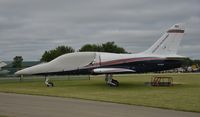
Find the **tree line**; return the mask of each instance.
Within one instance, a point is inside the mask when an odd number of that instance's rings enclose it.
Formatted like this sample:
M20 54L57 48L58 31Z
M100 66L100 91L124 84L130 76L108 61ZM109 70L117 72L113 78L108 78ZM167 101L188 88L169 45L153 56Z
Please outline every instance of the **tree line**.
M78 52L84 52L88 51L93 52L103 52L120 53L127 53L127 52L124 48L120 47L113 42L107 42L105 43L97 45L99 44L86 44L79 49ZM59 46L54 49L47 51L45 51L40 60L42 62L48 62L56 58L61 55L68 53L76 52L74 51L76 50L69 46Z

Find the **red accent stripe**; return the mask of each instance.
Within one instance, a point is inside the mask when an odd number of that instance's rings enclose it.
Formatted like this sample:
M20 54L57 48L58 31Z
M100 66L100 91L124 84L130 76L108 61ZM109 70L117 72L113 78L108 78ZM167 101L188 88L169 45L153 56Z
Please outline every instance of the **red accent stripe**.
M148 57L144 57L146 58L133 58L125 59L115 60L103 62L101 62L101 66L113 65L118 64L126 63L140 61L155 60L163 60L163 58ZM92 67L99 65L99 63L96 63L92 65L91 66ZM89 66L87 66L87 67L91 67Z
M169 33L184 33L184 30L171 29L171 30L166 31Z

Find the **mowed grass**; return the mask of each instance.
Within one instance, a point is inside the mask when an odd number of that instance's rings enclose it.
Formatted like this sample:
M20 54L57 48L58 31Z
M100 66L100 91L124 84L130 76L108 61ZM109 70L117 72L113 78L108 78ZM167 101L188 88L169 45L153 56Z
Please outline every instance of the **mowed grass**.
M169 76L173 77L175 85L170 87L159 87L145 86L143 82L149 82L154 75L150 74L138 74L134 75L114 76L114 79L117 79L120 83L120 87L110 87L105 84L104 80L104 76L92 76L90 81L86 79L78 80L65 80L53 78L52 80L56 86L52 88L45 87L43 79L25 80L20 82L17 80L0 80L0 92L18 93L27 94L40 95L61 97L74 98L93 100L104 101L108 102L121 103L135 105L147 106L186 111L200 112L200 74L160 74L163 76Z

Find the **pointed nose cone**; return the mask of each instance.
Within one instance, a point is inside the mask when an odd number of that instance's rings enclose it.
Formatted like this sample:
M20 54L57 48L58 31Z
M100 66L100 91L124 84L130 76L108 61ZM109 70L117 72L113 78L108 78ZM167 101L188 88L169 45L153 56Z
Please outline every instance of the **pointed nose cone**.
M26 68L16 72L15 75L31 75L45 73L52 67L50 66L46 66L49 64L47 63L42 63L44 64L40 64L30 67Z
M18 75L16 76L21 75L21 70L20 70L16 72L15 71L15 75Z
M30 73L30 71L26 69L29 69L27 68L22 70L20 70L16 72L15 71L15 75L18 75L16 76L21 75L29 75Z

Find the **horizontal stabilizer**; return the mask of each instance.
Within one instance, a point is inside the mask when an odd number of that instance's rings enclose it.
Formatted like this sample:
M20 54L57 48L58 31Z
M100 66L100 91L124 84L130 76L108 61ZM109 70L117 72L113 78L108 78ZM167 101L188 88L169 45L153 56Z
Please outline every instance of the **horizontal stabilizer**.
M134 70L121 68L96 68L98 69L94 69L93 72L98 74L102 74L115 73L129 73L136 72Z

